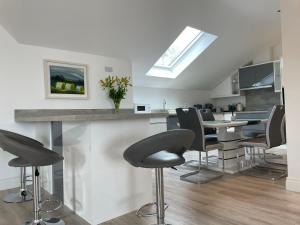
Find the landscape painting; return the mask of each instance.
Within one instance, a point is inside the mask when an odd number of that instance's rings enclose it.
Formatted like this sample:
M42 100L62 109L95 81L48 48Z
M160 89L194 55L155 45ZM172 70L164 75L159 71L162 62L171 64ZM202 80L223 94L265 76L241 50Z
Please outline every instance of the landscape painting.
M88 95L87 94L87 65L71 63L64 62L52 61L47 60L45 63L45 71L46 93L46 98L67 98L86 99Z

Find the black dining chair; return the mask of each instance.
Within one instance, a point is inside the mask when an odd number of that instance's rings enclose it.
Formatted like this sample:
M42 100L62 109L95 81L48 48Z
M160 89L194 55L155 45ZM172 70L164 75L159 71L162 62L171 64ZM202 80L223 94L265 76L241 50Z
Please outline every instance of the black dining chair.
M277 147L285 143L286 140L285 135L285 109L283 105L277 105L273 107L273 108L270 114L266 127L266 131L265 135L262 135L247 139L240 142L240 146L246 148L251 148L251 154L257 149L263 149L263 158L265 163L269 163L266 158L266 150L272 148ZM262 168L266 170L267 175L271 175L272 180L283 177L287 175L286 169L280 169L262 166L257 166L255 160L255 154L254 156L250 156L252 168L252 171L258 168L260 173ZM259 173L252 172L250 173L244 173L247 174L262 177ZM239 162L239 155L237 155L238 164Z
M193 108L184 109L182 108L177 108L176 111L181 129L188 129L193 130L196 136L194 142L189 150L194 151L199 151L199 161L201 162L201 157L201 152L205 152L206 156L206 170L201 170L201 164L199 162L199 170L181 176L181 179L189 182L196 183L205 183L220 177L224 174L219 172L208 170L208 151L215 150L223 150L223 144L216 139L212 138L205 138L205 134L204 130L203 121L201 114L197 109ZM222 157L222 167L224 173L224 151Z
M215 121L215 118L212 111L210 110L212 109L201 109L199 110L201 114L201 116L203 121ZM213 139L217 140L217 130L214 128L204 128L205 138L208 139Z

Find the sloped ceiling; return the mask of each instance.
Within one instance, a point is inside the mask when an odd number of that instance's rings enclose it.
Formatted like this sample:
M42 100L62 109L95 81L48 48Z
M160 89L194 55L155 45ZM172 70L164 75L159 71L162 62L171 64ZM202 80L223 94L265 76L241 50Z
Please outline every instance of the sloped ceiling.
M53 0L49 1L43 0L0 0L0 23L17 41L21 43L109 56L126 58L132 61L133 67L134 84L138 86L184 89L197 89L208 90L214 87L232 72L252 58L261 48L274 45L280 42L280 15L277 11L279 7L279 0L144 0ZM201 55L176 79L169 79L144 76L147 71L175 39L186 26L191 26L219 36L217 40Z

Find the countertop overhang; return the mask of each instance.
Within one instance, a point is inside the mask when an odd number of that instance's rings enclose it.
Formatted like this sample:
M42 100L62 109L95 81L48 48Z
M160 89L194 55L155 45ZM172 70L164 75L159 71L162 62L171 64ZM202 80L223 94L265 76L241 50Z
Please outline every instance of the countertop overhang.
M169 115L167 111L158 111L150 113L140 113L136 114L133 109L122 109L117 113L112 109L15 109L15 122L43 122L60 121L67 122L90 121L113 120L141 119L154 118L161 118L166 117Z

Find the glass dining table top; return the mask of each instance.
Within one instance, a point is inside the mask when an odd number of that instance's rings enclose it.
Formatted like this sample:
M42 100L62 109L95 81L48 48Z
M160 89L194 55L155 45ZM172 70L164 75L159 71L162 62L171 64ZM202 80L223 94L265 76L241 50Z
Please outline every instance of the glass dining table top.
M214 121L203 121L203 123L204 127L209 128L220 128L231 127L235 127L244 126L248 124L248 121L237 121L221 120L216 120Z

